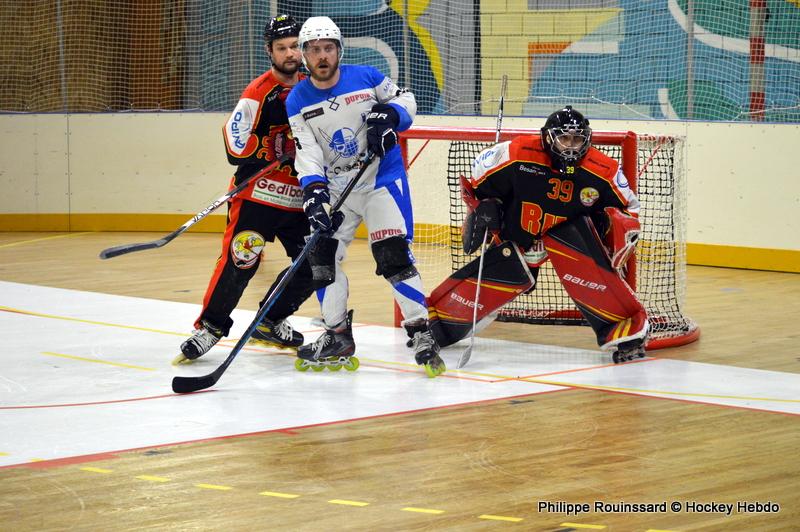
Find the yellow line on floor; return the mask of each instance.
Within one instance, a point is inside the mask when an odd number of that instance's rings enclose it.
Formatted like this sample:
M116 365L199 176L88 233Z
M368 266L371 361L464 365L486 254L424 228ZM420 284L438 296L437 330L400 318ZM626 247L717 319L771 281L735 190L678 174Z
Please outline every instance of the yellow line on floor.
M93 232L80 232L78 233L71 233L60 235L56 235L52 236L20 241L4 244L0 244L0 248L4 248L47 240L62 238L66 238L75 236L79 236L92 233Z
M136 479L154 482L161 482L159 483L169 482L170 480L169 478L147 475L140 475L135 477Z
M594 529L598 530L608 528L604 525L583 524L566 522L561 524L558 526L565 527L583 529Z
M291 499L300 497L300 495L283 493L267 491L258 493L260 495L273 497Z
M616 387L584 384L552 381L532 378L522 378L521 381L557 386L605 391L617 391L630 393L647 394L657 394L681 397L690 397L720 399L731 399L745 401L775 402L784 403L800 403L800 399L784 399L760 397L739 396L707 394L686 392L675 392L656 390Z
M127 364L108 361L99 359L83 357L51 352L42 352L42 354L52 356L88 362L110 365L115 366L132 369L136 369L146 371L155 371L155 369L151 368Z
M480 519L501 521L514 522L519 522L523 521L523 518L512 517L484 514L477 517Z
M441 514L445 512L442 510L431 509L421 508L410 507L402 508L402 511L421 513L430 514Z
M361 507L369 505L369 503L365 502L335 499L327 501L328 503L335 504L353 506Z
M186 336L186 334L182 333L132 326L82 319L62 316L52 315L8 307L0 305L0 311L4 311L32 316L69 321L105 326L136 330L150 332L180 336Z
M83 467L79 468L80 470L88 472L99 473L104 474L108 474L113 472L113 470L101 468L93 467L85 466L87 467Z
M226 486L209 484L199 483L201 484L196 484L195 487L203 489L217 490L222 491L232 490L233 488L229 486Z

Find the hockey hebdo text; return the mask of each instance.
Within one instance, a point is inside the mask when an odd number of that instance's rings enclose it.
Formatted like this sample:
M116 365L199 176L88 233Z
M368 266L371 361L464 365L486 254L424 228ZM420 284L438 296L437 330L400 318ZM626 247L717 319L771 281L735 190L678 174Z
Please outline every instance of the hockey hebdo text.
M750 513L778 513L781 509L780 504L772 501L738 501L731 503L726 502L684 501L636 502L617 501L613 502L597 501L581 503L562 501L541 501L537 502L537 511L541 513L556 513L575 516L582 514L597 513L695 513L731 515L735 513L739 514Z

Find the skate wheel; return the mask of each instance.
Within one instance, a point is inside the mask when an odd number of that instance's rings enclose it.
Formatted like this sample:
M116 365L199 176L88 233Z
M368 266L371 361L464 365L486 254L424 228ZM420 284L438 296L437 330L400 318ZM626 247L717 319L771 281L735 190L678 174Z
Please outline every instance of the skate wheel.
M425 371L429 378L434 378L444 373L446 369L444 362L443 361L438 364L428 363L424 365Z
M304 372L308 370L309 366L307 366L304 360L299 358L297 359L296 359L294 364L295 368L299 371Z
M348 371L354 371L358 369L360 365L360 362L358 358L354 357L350 357L343 367Z
M173 366L177 366L183 364L189 364L193 363L193 360L186 357L182 353L173 359L172 364Z
M320 372L324 371L325 367L326 366L320 365L312 365L311 368L314 372Z
M339 371L342 369L342 365L340 364L331 364L333 365L329 365L328 368L330 371L335 372Z

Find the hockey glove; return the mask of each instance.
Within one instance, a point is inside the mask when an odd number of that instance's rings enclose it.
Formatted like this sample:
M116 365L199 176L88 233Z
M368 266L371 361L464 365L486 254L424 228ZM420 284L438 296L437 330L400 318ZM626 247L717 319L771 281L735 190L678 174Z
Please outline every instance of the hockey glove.
M628 259L635 251L636 245L638 241L641 228L638 218L627 214L615 207L607 207L604 209L608 219L608 228L604 238L604 242L607 248L611 261L612 267L618 270L627 264Z
M373 153L382 158L397 144L397 136L396 129L399 123L399 116L397 112L391 105L385 104L375 104L372 109L366 120L367 128L367 142L369 150Z
M306 186L303 190L303 209L313 230L318 230L328 233L332 233L336 231L344 219L344 215L340 210L330 214L330 195L328 187L324 183L316 182Z
M499 232L502 226L502 202L496 198L483 199L476 207L475 210L468 215L464 223L462 231L462 244L465 253L470 254L475 252L482 244L484 234L487 229L491 233Z

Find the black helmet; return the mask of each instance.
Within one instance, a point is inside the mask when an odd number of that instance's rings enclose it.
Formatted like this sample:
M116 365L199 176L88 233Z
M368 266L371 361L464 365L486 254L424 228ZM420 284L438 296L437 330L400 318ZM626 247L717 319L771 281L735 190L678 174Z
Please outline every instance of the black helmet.
M591 145L591 137L592 131L589 126L589 122L580 112L573 110L572 106L568 105L566 107L551 114L547 119L541 130L541 134L543 146L549 153L554 167L564 171L567 166L575 166L585 156ZM582 140L581 144L577 146L571 142L568 146L561 142L577 138Z
M268 45L271 45L274 40L287 37L298 36L301 27L292 16L284 14L271 18L267 23L264 30L264 37Z

